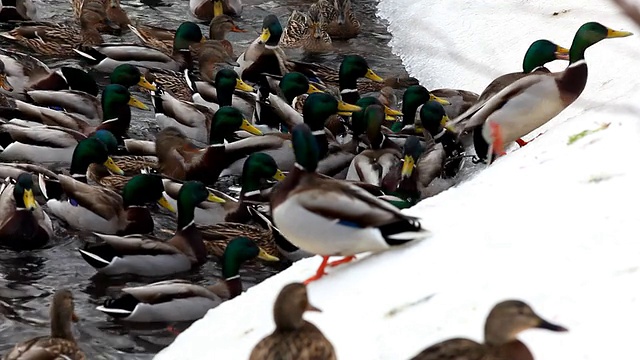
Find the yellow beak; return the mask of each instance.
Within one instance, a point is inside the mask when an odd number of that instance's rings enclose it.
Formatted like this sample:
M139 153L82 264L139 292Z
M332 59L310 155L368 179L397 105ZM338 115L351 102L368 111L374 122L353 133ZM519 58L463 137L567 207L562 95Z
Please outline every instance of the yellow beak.
M149 108L143 103L137 99L135 97L131 96L129 101L128 104L129 105L133 107L138 108L144 110L149 110Z
M24 190L23 197L23 201L26 209L30 210L34 210L37 206L37 204L34 197L32 188L27 190Z
M223 199L213 194L209 193L207 200L207 201L216 203L220 203L223 204L227 202Z
M440 122L441 126L442 126L446 128L447 124L450 120L448 116L447 115L443 115L442 119L441 120L441 124Z
M362 109L361 107L354 105L346 103L343 101L339 101L338 104L338 110L341 112L352 112L361 111Z
M365 78L367 78L373 81L382 83L383 81L384 83L384 79L383 79L375 73L372 69L368 69L366 75L365 73Z
M257 128L251 124L250 124L248 120L244 119L243 118L242 126L241 124L240 129L244 130L254 135L258 135L259 136L264 134Z
M214 2L213 10L214 16L215 17L222 15L223 15L223 6L222 1L216 0Z
M401 174L403 178L407 178L411 176L415 165L415 161L412 156L408 155L407 154L404 158L403 166L402 167Z
M403 116L403 113L400 111L392 109L386 106L384 106L385 114L389 116Z
M270 36L270 32L268 28L264 28L261 33L260 38L259 36L261 42L265 43L269 40Z
M555 58L561 60L569 60L569 49L559 46L557 46L555 54Z
M141 75L140 79L137 85L141 87L152 91L156 91L157 90L156 86L148 82L144 75Z
M251 92L255 89L251 86L247 84L242 80L238 78L236 81L235 89L243 91Z
M286 176L282 171L278 169L275 174L274 176L273 174L273 179L280 181L284 180Z
M166 197L163 195L157 202L160 206L174 213L176 213L176 211L168 201Z
M430 94L430 101L433 100L434 100L443 105L450 105L450 102L446 100L440 98L432 94Z
M14 90L12 86L10 84L7 79L6 74L1 74L0 77L0 85L2 88L3 89L10 92Z
M307 91L307 94L317 93L324 92L320 90L312 84L309 84L309 87Z
M124 173L116 164L111 157L108 157L106 161L102 164L105 166L113 173L119 175L124 175Z
M608 38L612 38L625 37L633 35L633 33L626 31L619 31L608 28L607 37Z
M275 262L279 261L279 258L276 257L268 254L264 249L260 248L259 247L259 251L258 258L265 261Z

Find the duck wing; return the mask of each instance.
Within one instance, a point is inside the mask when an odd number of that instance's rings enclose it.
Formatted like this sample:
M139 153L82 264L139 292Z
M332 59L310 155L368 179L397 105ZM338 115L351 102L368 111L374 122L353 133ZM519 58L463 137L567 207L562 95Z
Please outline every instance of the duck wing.
M160 303L179 298L198 297L205 297L213 300L220 301L220 297L203 287L184 280L168 280L137 287L131 287L123 288L122 291L131 295L142 302L152 304Z
M58 180L64 192L69 198L73 199L81 206L100 216L106 220L109 220L118 217L123 208L123 201L121 196L112 190L106 188L90 185L79 181L70 176L63 175L59 175Z

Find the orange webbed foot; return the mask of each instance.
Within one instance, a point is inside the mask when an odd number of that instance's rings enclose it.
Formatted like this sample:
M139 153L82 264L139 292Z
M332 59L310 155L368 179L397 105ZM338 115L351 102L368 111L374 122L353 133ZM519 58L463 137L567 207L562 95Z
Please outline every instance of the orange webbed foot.
M349 256L348 256L341 258L343 259L338 260L328 263L328 266L333 267L346 263L350 262L356 259L357 258L353 255Z
M318 269L317 270L315 275L307 279L303 282L306 285L321 278L325 275L326 275L325 271L324 271L328 264L329 256L322 256L323 259Z

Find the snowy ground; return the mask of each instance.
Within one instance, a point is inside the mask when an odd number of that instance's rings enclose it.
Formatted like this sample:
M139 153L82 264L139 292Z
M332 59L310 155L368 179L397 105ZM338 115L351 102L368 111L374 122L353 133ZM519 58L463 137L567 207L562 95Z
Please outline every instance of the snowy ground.
M615 29L633 31L638 35L622 39L605 40L586 51L590 77L585 91L579 100L543 128L549 131L527 146L507 155L468 181L433 198L427 199L407 212L424 217L423 223L434 235L421 242L334 269L331 274L309 286L310 300L324 312L306 315L335 345L339 359L403 359L438 341L460 335L481 341L484 319L492 305L507 298L525 299L542 317L570 328L568 333L553 333L543 330L529 330L520 336L538 359L632 359L637 351L637 322L640 317L640 242L637 234L640 174L637 145L640 140L640 106L639 31L607 0L543 0L539 1L451 0L447 1L381 0L380 15L390 21L394 51L401 55L411 75L418 77L427 88L454 87L480 92L493 77L521 69L522 57L530 42L543 37L569 48L575 32L582 23L595 20ZM220 359L246 359L254 344L273 330L272 312L273 300L284 284L305 279L315 271L320 258L306 259L246 292L235 300L222 304L193 325L155 359L161 360ZM584 130L597 128L603 123L611 123L607 129L588 135L569 145L569 137ZM556 62L549 67L560 71L566 63Z

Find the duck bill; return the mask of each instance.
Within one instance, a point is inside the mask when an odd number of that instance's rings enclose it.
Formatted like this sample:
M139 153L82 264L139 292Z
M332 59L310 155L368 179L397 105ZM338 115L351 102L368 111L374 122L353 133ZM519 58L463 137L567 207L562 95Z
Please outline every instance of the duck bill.
M318 312L322 312L322 310L315 306L310 303L307 303L307 306L305 310L308 311Z
M340 112L355 112L360 111L363 109L361 107L354 105L346 103L343 101L339 101L338 106L339 113Z
M632 32L624 31L619 31L608 28L607 31L607 38L612 38L627 37L633 35L633 33Z
M280 259L267 253L264 249L260 248L259 247L259 251L258 258L265 261L274 262L280 261Z
M242 33L247 32L247 30L240 28L237 25L233 24L231 29L229 30L232 32Z
M218 0L215 0L214 2L213 9L214 17L222 15L224 11L222 1Z
M223 204L227 202L223 199L213 194L209 193L208 198L207 196L207 201L216 203L220 203Z
M384 106L384 110L386 115L389 116L403 116L403 113L400 111L393 109L390 108L386 106Z
M244 119L243 118L242 126L241 124L240 129L244 130L254 135L260 136L264 134L260 131L260 130L250 123L249 122L248 120Z
M569 49L559 46L558 45L555 54L555 58L559 60L569 60Z
M264 28L259 38L261 42L265 43L269 40L270 36L270 32L268 28Z
M173 207L168 201L166 197L163 195L157 202L160 206L174 213L176 213L176 211Z
M284 180L286 176L282 171L278 169L275 174L274 176L273 174L273 179L280 181Z
M202 36L201 40L200 38L200 43L205 43L207 41L206 37Z
M384 82L384 79L383 79L374 72L373 70L369 68L367 71L366 75L365 73L365 78L367 78L373 81L381 83Z
M401 174L402 178L408 178L412 175L415 163L415 161L412 156L408 155L407 154L404 158Z
M150 83L144 76L145 75L141 75L140 78L139 82L136 84L141 87L152 91L156 91L157 90L156 86Z
M307 89L307 94L318 93L324 92L320 90L317 87L312 84L309 84L308 91Z
M23 201L26 209L31 210L35 210L37 206L32 189L27 189L29 190L24 190L23 197Z
M124 173L116 164L111 157L108 157L106 161L102 164L109 170L113 173L119 175L124 175Z
M440 122L441 126L445 128L446 130L448 124L450 120L448 116L447 115L443 115Z
M150 110L146 105L139 100L132 96L131 96L129 101L128 104L130 106L144 110Z
M253 92L254 90L254 88L246 83L242 80L238 78L236 81L235 89L242 91L249 92Z
M450 102L444 99L438 97L432 94L430 94L430 101L435 101L443 105L450 105Z
M3 89L7 91L13 91L13 87L11 85L8 81L6 74L2 74L1 76L0 74L0 85L2 88Z
M566 332L569 330L568 329L562 326L555 324L549 322L541 318L539 324L535 327L539 328L557 332Z

